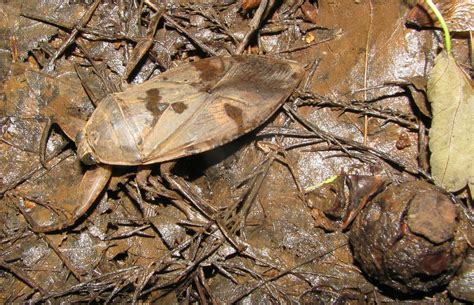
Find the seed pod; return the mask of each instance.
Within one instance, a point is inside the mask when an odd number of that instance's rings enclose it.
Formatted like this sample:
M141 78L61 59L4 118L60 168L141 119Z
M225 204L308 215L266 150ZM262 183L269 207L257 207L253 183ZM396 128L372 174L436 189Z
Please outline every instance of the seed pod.
M461 264L467 247L465 239L461 236L459 228L464 225L465 220L459 217L459 213L456 207L449 197L438 188L422 181L415 181L388 188L373 199L356 219L351 229L350 238L355 257L364 272L381 285L405 293L411 293L428 292L447 284Z

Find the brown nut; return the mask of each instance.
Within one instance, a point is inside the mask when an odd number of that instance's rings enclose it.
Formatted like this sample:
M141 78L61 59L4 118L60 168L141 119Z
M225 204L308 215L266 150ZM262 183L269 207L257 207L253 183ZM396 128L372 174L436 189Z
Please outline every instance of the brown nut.
M467 243L456 233L461 221L456 207L449 197L436 187L421 181L417 181L391 186L373 199L356 219L351 230L350 239L355 258L364 272L381 285L406 294L428 292L447 284L461 265Z

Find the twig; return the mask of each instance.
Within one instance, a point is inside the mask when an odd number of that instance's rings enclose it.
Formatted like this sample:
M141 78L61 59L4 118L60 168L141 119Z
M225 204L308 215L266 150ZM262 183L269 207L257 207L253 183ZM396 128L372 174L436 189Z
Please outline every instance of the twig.
M88 23L94 12L102 0L96 0L81 18L78 24L74 26L74 28L70 34L68 38L61 46L53 55L49 60L44 69L46 71L52 71L54 68L54 63L59 56L61 56L64 52L74 41L80 32L77 27L84 27Z
M40 237L45 241L53 251L59 257L66 267L80 283L84 280L80 273L78 272L67 257L65 257L58 247L50 240L48 236L44 234L40 234Z
M195 208L205 217L208 219L212 219L212 215L216 213L216 209L204 199L200 196L195 193L185 180L179 177L176 177L170 174L164 174L163 176L170 185L172 189L177 191L192 203Z
M414 168L410 165L404 163L393 158L389 155L383 152L382 152L358 142L340 137L335 135L332 135L322 130L299 115L292 109L286 105L284 105L284 109L289 113L294 116L296 120L300 123L306 128L311 131L317 136L322 138L329 142L338 145L346 153L350 156L345 146L351 146L361 151L369 153L383 160L389 164L393 166L397 167L413 175L420 175L426 179L431 180L430 175L422 170L423 169Z
M370 39L372 29L373 17L373 8L372 1L370 0L368 1L370 10L369 17L369 25L367 33L365 50L364 67L364 88L367 88L368 74L369 55ZM368 123L369 119L367 115L364 115L364 135L363 133L364 139L364 145L367 145L368 137ZM367 100L367 92L365 89L364 94L364 101Z
M258 284L248 289L239 295L237 295L234 299L229 302L231 304L235 304L243 298L259 288L280 278L293 272L294 270L323 257L330 253L332 253L338 249L347 245L346 241L343 242L324 252L325 253L320 253L312 256L308 259L294 266L280 272L276 275L270 278L265 280L261 280Z
M11 273L27 285L32 288L40 292L43 296L46 295L46 291L24 272L21 270L10 264L9 264L2 259L0 257L0 267L10 272Z
M218 55L216 51L209 47L198 38L192 34L184 28L178 23L169 15L164 13L163 17L167 22L179 32L183 34L188 38L206 53L213 56L217 56Z
M244 50L245 50L251 39L260 26L261 23L269 2L269 0L262 0L258 8L255 13L255 14L250 23L250 28L237 48L235 52L235 54L242 54Z
M276 54L290 53L313 47L314 46L330 41L338 37L338 35L335 35L335 36L325 39L300 46L297 46L289 49L283 50L276 52Z
M112 240L125 238L130 237L136 234L142 237L150 238L154 238L155 236L147 234L143 232L142 232L151 227L151 225L147 224L141 226L128 231L117 234L113 233L106 237L105 240Z
M368 100L362 101L356 101L344 102L321 96L308 92L300 92L296 102L296 106L304 106L308 105L322 107L331 107L345 111L352 112L383 119L387 122L393 122L414 131L419 130L419 124L416 124L417 120L416 117L389 109L370 107L367 104Z

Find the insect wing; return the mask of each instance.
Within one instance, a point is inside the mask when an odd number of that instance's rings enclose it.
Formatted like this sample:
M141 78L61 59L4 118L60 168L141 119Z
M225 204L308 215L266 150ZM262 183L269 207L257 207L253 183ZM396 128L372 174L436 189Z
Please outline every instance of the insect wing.
M228 63L221 65L228 68L218 70L226 73L216 73L214 81L208 77L200 77L205 79L205 91L201 88L197 89L195 93L188 96L183 96L182 100L174 102L183 103L182 112L171 109L164 112L145 144L144 148L151 153L144 163L150 163L166 161L202 152L224 144L256 128L269 118L288 97L300 81L304 71L299 65L285 61L259 56L236 56L227 58ZM211 65L202 65L203 60L195 71L200 71ZM169 100L166 96L162 100ZM159 138L161 141L152 141Z

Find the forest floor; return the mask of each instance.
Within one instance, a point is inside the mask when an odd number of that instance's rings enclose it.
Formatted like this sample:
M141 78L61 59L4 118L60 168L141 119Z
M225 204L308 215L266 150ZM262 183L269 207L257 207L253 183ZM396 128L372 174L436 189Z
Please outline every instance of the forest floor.
M472 281L474 277L472 201L466 189L452 194L434 186L430 171L428 140L432 114L426 96L426 81L443 41L442 31L406 26L411 8L402 1L347 0L293 1L170 0L116 1L13 0L0 2L0 162L0 303L47 302L85 302L181 304L325 304L409 302L418 303L451 303L474 298ZM285 103L268 121L236 140L205 152L178 159L166 179L163 166L114 166L110 181L87 211L65 228L48 233L34 229L70 219L78 206L81 180L92 168L80 162L74 142L68 138L66 129L54 123L48 138L42 136L49 121L86 122L104 97L134 86L175 67L204 58L241 54L258 54L295 61L305 69L304 78ZM453 38L453 57L468 74L472 71L468 36ZM375 214L388 223L366 227ZM41 159L42 139L47 139L44 163ZM416 194L423 194L421 206L414 205ZM406 215L417 215L418 223Z

